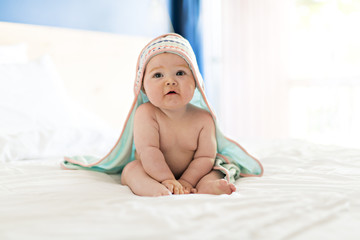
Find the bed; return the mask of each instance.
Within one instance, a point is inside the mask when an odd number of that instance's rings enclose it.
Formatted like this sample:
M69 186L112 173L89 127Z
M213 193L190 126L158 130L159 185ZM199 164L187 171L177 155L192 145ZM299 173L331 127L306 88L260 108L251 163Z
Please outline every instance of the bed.
M242 145L262 162L265 172L262 178L242 178L236 181L237 191L231 195L178 195L154 198L135 196L127 187L120 184L119 176L90 171L62 170L59 164L64 155L81 154L92 154L102 156L108 152L116 141L132 100L132 80L135 73L136 58L141 48L149 39L139 37L11 23L0 22L0 240L25 239L237 239L359 239L360 232L360 149L314 144L305 141L292 139L272 141L242 141Z

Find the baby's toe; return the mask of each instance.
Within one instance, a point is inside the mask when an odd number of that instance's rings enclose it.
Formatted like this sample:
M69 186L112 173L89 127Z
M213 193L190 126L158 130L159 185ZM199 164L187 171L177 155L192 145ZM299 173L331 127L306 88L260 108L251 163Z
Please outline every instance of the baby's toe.
M236 186L235 185L231 183L230 186L231 191L234 192L236 191Z

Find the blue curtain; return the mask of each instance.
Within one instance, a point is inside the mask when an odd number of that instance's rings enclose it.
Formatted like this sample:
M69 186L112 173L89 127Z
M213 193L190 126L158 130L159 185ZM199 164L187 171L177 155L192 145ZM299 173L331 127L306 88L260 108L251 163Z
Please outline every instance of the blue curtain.
M195 53L200 70L201 74L203 72L202 69L203 69L202 60L201 28L199 20L200 8L200 0L169 0L169 11L170 17L174 30L174 32L179 34L186 38L190 43Z

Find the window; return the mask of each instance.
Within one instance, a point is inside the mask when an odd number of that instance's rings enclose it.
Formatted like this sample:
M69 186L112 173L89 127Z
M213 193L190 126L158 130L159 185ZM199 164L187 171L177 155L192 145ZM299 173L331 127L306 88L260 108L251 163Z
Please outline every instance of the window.
M288 61L289 91L289 136L297 138L306 138L312 141L353 146L359 145L360 125L360 34L359 26L360 20L360 0L329 0L325 1L315 0L296 0L292 22L293 27L290 36Z

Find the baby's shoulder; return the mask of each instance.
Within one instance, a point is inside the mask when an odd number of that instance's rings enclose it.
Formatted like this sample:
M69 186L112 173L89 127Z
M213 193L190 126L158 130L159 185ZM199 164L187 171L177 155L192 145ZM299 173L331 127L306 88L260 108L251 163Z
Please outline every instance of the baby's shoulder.
M146 116L150 116L154 115L156 110L154 106L151 103L147 102L148 103L144 103L139 106L136 110L135 116L139 116L143 117Z
M153 111L154 106L149 102L145 102L147 103L144 103L139 106L138 107L136 111Z
M198 107L192 105L191 110L191 112L192 116L197 118L198 120L208 122L213 122L213 118L211 114L207 111Z

